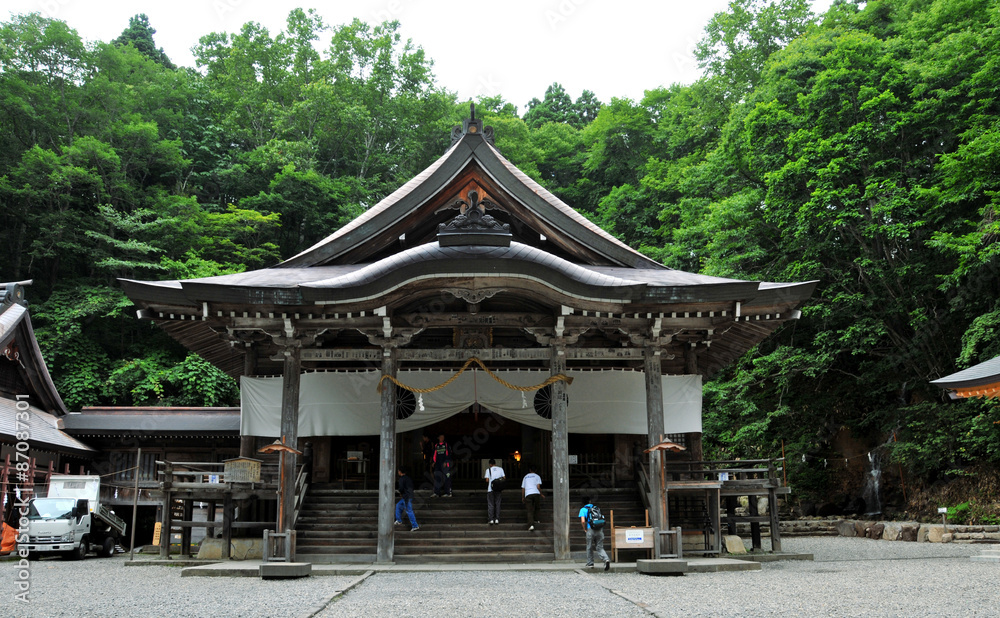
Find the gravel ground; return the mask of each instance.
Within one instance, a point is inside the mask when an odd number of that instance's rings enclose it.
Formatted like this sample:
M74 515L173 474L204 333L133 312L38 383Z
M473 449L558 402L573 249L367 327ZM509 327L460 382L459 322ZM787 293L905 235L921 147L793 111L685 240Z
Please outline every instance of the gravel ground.
M339 576L309 578L294 580L262 580L255 578L182 577L180 567L158 566L124 566L128 555L119 555L112 558L89 557L79 562L50 558L30 563L30 601L27 605L12 601L18 568L16 562L0 562L0 589L5 592L0 603L0 616L40 618L59 617L221 617L260 618L308 615L323 606L337 590L342 589L357 577Z
M636 574L612 574L606 582L611 588L648 605L650 612L658 616L711 616L715 617L764 616L898 617L937 616L1000 616L1000 564L970 561L969 556L980 554L985 545L888 542L854 538L828 537L783 538L783 550L814 554L814 561L789 561L763 564L763 571L696 574L670 578L653 578Z
M418 573L384 573L372 575L360 585L333 602L319 616L323 618L371 616L411 617L415 616L490 617L580 616L588 613L608 617L642 618L649 615L631 602L606 590L590 577L571 571L549 572L481 572Z
M814 554L815 560L765 563L762 571L701 574L659 578L636 574L498 571L422 573L376 573L336 600L331 596L358 578L352 576L314 577L300 580L262 581L256 578L180 577L180 568L155 566L125 567L126 556L77 562L48 559L31 564L30 605L13 602L17 562L0 562L0 589L7 591L0 605L0 616L57 617L136 616L303 617L315 614L324 618L401 616L572 616L595 611L608 616L844 616L1000 616L1000 564L970 561L987 545L906 543L835 537L797 537L783 540L784 550Z

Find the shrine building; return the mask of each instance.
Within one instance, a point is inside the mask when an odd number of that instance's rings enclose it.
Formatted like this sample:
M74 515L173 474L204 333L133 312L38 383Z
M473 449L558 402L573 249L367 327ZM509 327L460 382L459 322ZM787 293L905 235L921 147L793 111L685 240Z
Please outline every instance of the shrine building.
M429 167L366 212L320 242L274 267L231 275L175 281L122 281L125 292L138 305L140 318L152 320L189 349L241 381L241 454L252 458L260 447L275 441L311 453L312 481L378 489L377 561L392 561L398 533L393 531L396 466L407 466L419 483L426 468L421 440L446 435L456 458L454 485L483 491L483 460L495 458L520 476L523 462L535 462L552 498L551 553L556 560L569 559L571 526L576 526L570 487L620 486L633 481L636 463L659 471L661 451L643 452L666 438L687 447L686 458L701 460L701 383L798 315L817 282L774 283L720 278L669 269L620 242L516 168L495 148L492 130L473 114L452 132L452 146ZM294 473L282 475L277 510L278 532L294 528L297 509ZM302 461L292 451L279 455L286 471ZM659 477L649 473L649 496L660 495Z

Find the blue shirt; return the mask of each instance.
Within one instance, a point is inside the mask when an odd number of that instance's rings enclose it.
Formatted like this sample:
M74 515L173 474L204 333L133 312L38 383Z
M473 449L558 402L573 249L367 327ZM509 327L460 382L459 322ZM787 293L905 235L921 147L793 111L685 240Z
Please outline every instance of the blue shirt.
M579 516L581 518L587 519L589 508L593 506L593 504L587 504L580 509ZM590 529L591 527L589 520L587 520L586 525L587 529Z

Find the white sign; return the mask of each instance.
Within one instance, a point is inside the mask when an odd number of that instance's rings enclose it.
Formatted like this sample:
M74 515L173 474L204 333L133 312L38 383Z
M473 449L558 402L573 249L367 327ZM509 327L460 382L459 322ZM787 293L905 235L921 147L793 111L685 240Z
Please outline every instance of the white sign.
M946 508L948 507L939 507L938 509L938 513L941 514L946 514L948 509Z
M216 474L212 474L208 475L208 482L211 483L219 483L220 481L220 475Z
M571 464L578 464L578 455L568 455L568 463Z
M635 544L642 544L644 541L644 529L626 529L626 543Z

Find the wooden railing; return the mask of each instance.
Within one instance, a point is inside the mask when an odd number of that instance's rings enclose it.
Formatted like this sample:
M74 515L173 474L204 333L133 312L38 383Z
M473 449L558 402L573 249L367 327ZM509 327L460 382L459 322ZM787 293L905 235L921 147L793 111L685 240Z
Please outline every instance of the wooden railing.
M309 471L307 466L303 465L299 469L295 484L295 495L292 512L289 524L289 530L294 529L301 510L304 503L309 483Z
M274 527L275 521L234 521L235 500L255 496L263 498L277 497L278 479L278 465L267 463L261 465L260 483L226 482L224 462L183 462L155 461L158 468L157 474L160 479L161 514L160 527L160 558L169 558L170 536L178 528L181 533L181 555L190 555L191 537L191 528L217 528L221 525L215 521L215 507L221 502L223 509L222 532L223 540L223 557L228 558L230 554L233 529L257 529L262 530ZM212 516L205 521L195 521L191 518L193 502L209 502ZM183 516L175 520L171 510L175 500L182 501ZM297 476L296 488L304 490L306 486L300 472ZM296 513L301 505L301 498L296 495Z
M688 461L665 461L666 481L701 480L723 480L726 487L737 487L741 485L782 487L783 483L779 472L783 471L784 458L772 459L738 460Z
M724 523L730 534L736 534L737 524L749 524L753 549L762 549L761 524L769 525L771 535L771 546L773 551L781 551L780 524L778 516L777 496L789 492L783 481L783 470L784 458L771 459L694 461L665 461L666 483L669 491L672 482L678 486L693 482L713 482L719 484L719 496L724 503L722 507L725 512ZM747 514L737 513L737 498L741 496L748 496ZM766 496L768 500L768 513L759 513L756 496Z

